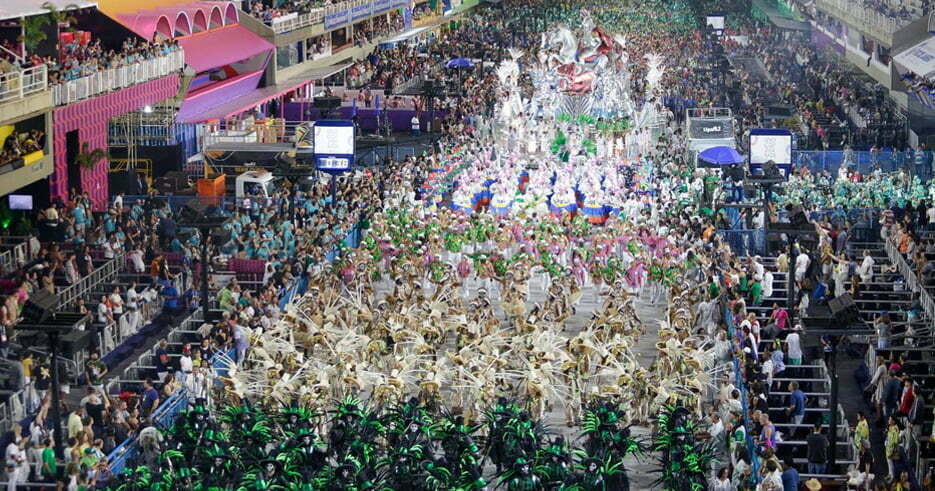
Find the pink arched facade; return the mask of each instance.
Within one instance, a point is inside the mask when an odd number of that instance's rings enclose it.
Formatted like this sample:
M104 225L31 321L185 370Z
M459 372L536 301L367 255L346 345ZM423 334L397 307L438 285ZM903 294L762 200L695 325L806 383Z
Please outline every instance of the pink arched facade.
M155 37L170 38L185 36L239 22L239 10L233 2L227 1L202 1L149 10L142 10L129 14L119 14L118 18L126 26L144 38L151 39Z

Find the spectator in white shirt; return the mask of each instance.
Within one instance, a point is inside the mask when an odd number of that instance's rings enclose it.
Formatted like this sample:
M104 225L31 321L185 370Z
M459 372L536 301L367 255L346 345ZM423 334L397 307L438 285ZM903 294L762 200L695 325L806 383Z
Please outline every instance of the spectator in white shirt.
M144 273L146 269L145 264L143 258L144 256L142 251L138 248L135 248L127 254L130 260L133 267L133 272L139 274Z
M119 248L119 244L117 243L115 235L111 234L107 241L102 245L103 253L105 259L112 259L115 257L117 249Z
M192 373L185 378L185 386L191 396L190 400L194 401L200 399L206 399L208 396L208 387L210 387L209 378L201 367L193 367Z
M796 258L795 266L796 270L795 274L797 283L804 280L807 269L810 263L810 259L806 252L803 249Z
M788 361L787 365L802 365L803 359L803 355L800 342L800 333L802 329L801 325L796 325L791 333L787 336L785 341L787 346Z
M113 322L113 317L111 309L108 303L108 297L105 295L100 298L100 301L97 307L97 322L107 325Z
M190 345L186 344L183 348L179 363L180 363L180 370L183 375L183 381L192 373L193 369L193 361L191 357L191 349Z
M864 257L857 271L862 284L867 284L872 280L873 274L873 269L875 265L875 261L868 250L864 250Z
M76 258L73 254L69 254L65 262L65 270L66 280L69 284L73 284L79 281L80 279L76 262Z
M124 302L120 290L120 286L115 286L113 291L109 298L113 314L117 317L124 313Z

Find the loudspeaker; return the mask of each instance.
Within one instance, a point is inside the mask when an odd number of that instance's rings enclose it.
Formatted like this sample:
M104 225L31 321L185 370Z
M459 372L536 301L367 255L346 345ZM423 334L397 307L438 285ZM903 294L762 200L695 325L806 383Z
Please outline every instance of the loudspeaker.
M191 187L187 173L176 171L171 171L153 181L153 186L160 194L173 194Z
M770 160L763 164L763 174L765 178L770 179L779 179L783 177L780 171L774 161Z
M747 199L755 199L756 197L756 190L757 192L755 185L749 184L745 184L744 187L744 197Z
M313 107L320 109L330 110L335 109L341 107L341 100L339 97L331 96L321 96L313 98Z
M207 217L209 209L209 205L198 199L192 199L187 202L180 212L180 218L183 223L192 224L200 221Z
M844 294L840 296L833 299L828 302L829 307L831 310L833 315L836 315L846 310L851 307L856 308L856 304L851 294Z
M56 310L59 302L58 296L49 292L44 289L39 289L31 295L23 307L22 313L23 319L29 323L40 324L46 321L51 314Z
M859 311L856 303L850 294L845 294L828 301L828 305L835 320L837 325L842 328L846 328L850 324L859 320Z
M65 227L60 221L44 220L39 222L38 226L39 238L40 242L63 242L66 240L65 233Z
M75 330L59 337L59 347L66 357L70 357L77 353L87 350L94 338L94 332L89 330L81 331Z

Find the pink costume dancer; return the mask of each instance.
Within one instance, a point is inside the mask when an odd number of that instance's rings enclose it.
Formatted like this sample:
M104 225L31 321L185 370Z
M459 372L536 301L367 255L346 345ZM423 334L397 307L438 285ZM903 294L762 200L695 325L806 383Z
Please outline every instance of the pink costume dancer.
M558 262L564 267L566 264L564 257L562 246L554 239L549 246L549 251L552 255L554 260Z
M641 260L637 260L629 267L625 275L627 284L633 293L641 290L646 269L645 268L645 263Z
M457 266L457 272L462 284L462 295L467 298L469 291L468 285L469 279L471 272L471 263L467 257L462 256L460 261Z
M582 257L576 253L574 253L572 259L572 268L573 274L579 287L584 288L587 281L587 268L584 261Z

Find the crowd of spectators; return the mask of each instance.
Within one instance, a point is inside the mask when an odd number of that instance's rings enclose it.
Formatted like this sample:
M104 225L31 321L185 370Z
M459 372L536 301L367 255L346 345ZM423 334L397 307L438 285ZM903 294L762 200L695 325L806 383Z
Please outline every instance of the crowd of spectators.
M271 26L276 18L294 13L305 14L317 9L325 7L340 2L334 2L331 0L287 0L280 2L276 2L269 0L245 0L242 4L243 11Z
M935 82L931 79L926 77L922 77L912 72L903 73L902 79L910 88L930 103L935 99Z
M353 32L354 45L359 47L376 42L376 41L390 36L404 30L404 22L402 16L394 13L391 13L389 22L384 15L373 18L369 21L364 21L354 25Z
M483 12L465 20L458 28L420 42L400 43L390 49L376 50L367 57L355 63L349 70L349 87L391 91L412 80L429 74L440 69L449 60L460 57L479 60L493 60L503 55L507 46L514 43L523 45L530 37L525 35L519 36L507 27L507 19L490 12Z
M906 1L892 0L859 0L863 8L877 13L899 23L899 25L904 25L920 17L917 14ZM927 14L927 1L923 8L925 14Z
M22 158L27 155L34 152L45 150L45 137L44 132L37 130L32 130L27 132L15 132L7 136L3 143L0 153L0 166L8 164Z
M132 38L126 39L119 48L109 49L104 46L99 38L86 43L77 38L60 45L58 57L42 57L35 55L22 57L20 48L12 48L8 40L3 43L6 50L0 50L0 72L18 71L44 64L48 67L48 79L50 86L84 77L106 70L125 66L166 55L179 49L178 41L172 40L153 42Z
M156 43L142 40L132 39L125 40L119 49L104 49L99 38L86 45L74 42L62 46L60 58L57 62L49 65L49 78L50 84L72 80L91 75L98 72L130 65L165 55L179 49L178 41L174 40L168 40Z
M306 59L309 60L319 56L330 54L332 48L330 35L322 35L306 40Z

